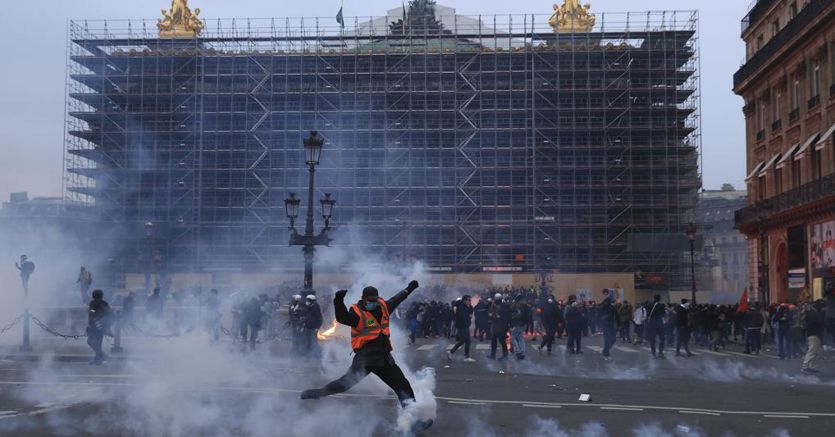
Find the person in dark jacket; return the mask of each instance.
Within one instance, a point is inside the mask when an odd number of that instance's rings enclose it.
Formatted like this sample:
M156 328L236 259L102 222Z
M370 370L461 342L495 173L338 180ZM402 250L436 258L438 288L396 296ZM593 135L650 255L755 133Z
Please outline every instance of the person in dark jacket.
M164 310L164 300L160 293L160 287L155 287L150 295L145 302L146 316L156 320L160 320L163 318Z
M319 357L321 353L318 346L317 338L318 330L322 327L323 321L322 312L315 295L309 293L305 300L304 338L304 351L308 356Z
M369 286L363 289L362 298L348 310L345 305L344 300L347 290L340 290L335 294L334 303L335 316L338 323L351 327L351 346L355 353L351 366L345 375L327 384L322 388L305 390L301 395L301 399L314 399L345 392L358 383L370 373L374 373L395 392L403 408L415 402L415 394L409 382L391 355L392 348L390 340L389 315L420 285L413 279L405 289L388 300L380 299L378 291L375 287ZM422 430L431 426L432 420L418 420L413 427Z
M480 341L484 340L485 336L489 336L489 310L490 308L488 299L480 299L474 310L475 329L474 336Z
M101 365L104 361L106 357L102 349L102 343L104 335L108 332L111 319L111 310L109 304L103 300L103 291L97 289L92 292L92 299L88 307L87 343L95 353L94 359L88 364L97 365Z
M583 354L581 343L582 333L586 323L583 310L576 301L576 296L570 295L568 301L565 317L567 333L568 337L567 342L567 349L569 354Z
M653 358L664 359L665 334L664 326L666 311L665 305L660 302L661 296L656 294L647 311L647 320L646 325L647 335L650 345ZM656 339L658 339L658 348L656 354Z
M761 348L761 331L765 320L761 310L757 304L752 304L749 309L745 314L743 318L743 324L745 331L745 349L744 353L749 354L754 354L759 355Z
M694 356L689 349L689 343L692 333L693 318L690 312L690 305L688 299L682 299L681 304L675 307L675 322L677 331L676 356L685 356L681 354L681 348L684 347L687 357L691 357Z
M603 292L604 299L597 308L597 317L598 323L603 333L604 341L604 346L602 352L605 360L611 360L610 352L616 340L617 334L617 320L618 314L612 298L608 289L604 289Z
M542 308L541 319L543 327L545 330L545 335L542 340L539 350L547 349L547 354L552 355L552 348L557 329L560 323L561 323L562 315L553 295L549 295L546 301L543 303Z
M460 301L456 301L453 309L454 313L454 322L456 330L456 343L452 349L448 352L448 359L452 362L454 353L462 346L464 346L465 362L476 362L470 356L470 346L471 342L469 328L471 324L471 320L473 313L473 308L471 305L471 297L465 294Z
M511 311L510 305L506 303L502 294L498 293L494 295L494 300L490 310L491 332L491 351L488 358L492 359L496 359L497 346L501 346L502 354L501 359L506 359L508 355L507 344L507 333L510 327Z
M511 345L516 356L517 360L525 360L526 345L524 336L528 321L529 308L522 295L518 295L512 307L511 320Z
M244 305L240 328L241 337L244 343L249 343L250 349L254 350L256 344L259 331L261 330L264 314L261 310L261 303L257 297L253 297Z

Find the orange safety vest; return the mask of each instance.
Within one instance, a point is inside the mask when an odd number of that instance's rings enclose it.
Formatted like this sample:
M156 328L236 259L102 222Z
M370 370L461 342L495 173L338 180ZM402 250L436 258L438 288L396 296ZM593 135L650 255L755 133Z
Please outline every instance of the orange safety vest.
M360 309L356 303L351 307L359 317L358 325L351 328L351 346L354 351L361 349L364 345L382 335L390 337L389 322L389 312L386 303L383 298L378 298L378 303L381 307L382 317L378 322L370 312Z

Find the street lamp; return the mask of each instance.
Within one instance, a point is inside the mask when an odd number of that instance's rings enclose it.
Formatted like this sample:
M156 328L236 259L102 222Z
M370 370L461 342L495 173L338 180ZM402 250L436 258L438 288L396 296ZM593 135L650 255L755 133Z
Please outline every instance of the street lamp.
M315 293L312 286L313 266L313 258L316 246L328 246L331 240L327 237L335 201L330 193L326 193L324 198L320 200L325 225L318 235L314 233L313 227L314 219L314 180L315 168L319 162L324 141L316 131L311 131L309 137L304 140L305 160L309 171L306 216L304 234L299 234L295 228L295 222L299 215L299 208L301 201L294 193L290 193L288 197L284 200L287 217L290 221L291 236L289 242L289 246L302 246L304 255L304 290L306 294Z
M691 299L692 305L696 305L696 287L695 266L694 251L695 253L696 224L691 221L687 227L687 237L689 241L690 255L691 284Z

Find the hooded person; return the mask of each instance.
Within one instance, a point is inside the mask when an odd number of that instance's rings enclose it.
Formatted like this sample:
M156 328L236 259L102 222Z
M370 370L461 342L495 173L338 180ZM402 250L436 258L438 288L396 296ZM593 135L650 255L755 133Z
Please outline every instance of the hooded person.
M348 290L340 290L336 292L334 300L334 309L337 322L351 328L351 346L355 354L351 365L346 374L321 388L306 390L301 393L301 399L314 399L345 392L358 383L370 373L374 373L378 377L395 392L403 409L415 402L414 390L391 354L389 315L420 285L413 279L406 288L387 301L381 298L377 289L371 286L365 287L362 292L362 298L348 309L343 301ZM433 424L431 420L419 420L412 427L416 430L424 430Z

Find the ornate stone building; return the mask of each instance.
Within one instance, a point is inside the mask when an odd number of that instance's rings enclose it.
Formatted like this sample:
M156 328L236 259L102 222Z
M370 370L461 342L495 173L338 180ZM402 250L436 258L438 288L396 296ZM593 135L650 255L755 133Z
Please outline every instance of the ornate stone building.
M742 21L742 36L746 44L746 63L734 74L734 91L745 99L748 206L735 213L737 226L747 236L749 249L749 277L752 298L768 301L794 300L810 295L819 297L835 273L835 243L831 235L835 233L835 164L833 157L835 123L835 2L828 0L759 0Z

